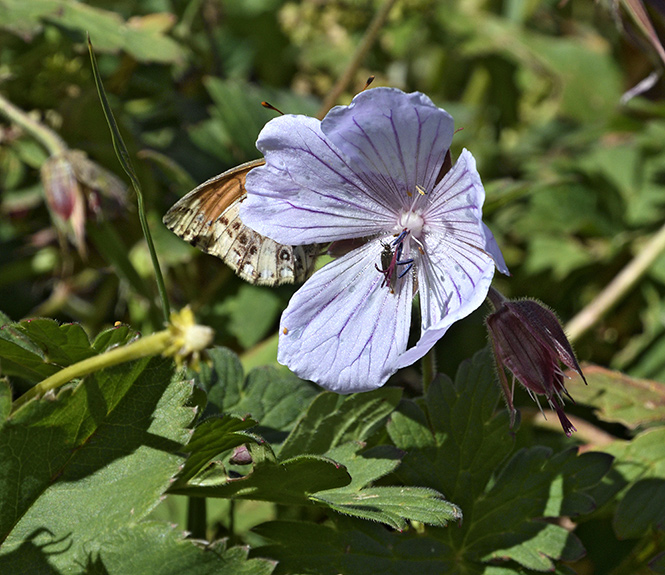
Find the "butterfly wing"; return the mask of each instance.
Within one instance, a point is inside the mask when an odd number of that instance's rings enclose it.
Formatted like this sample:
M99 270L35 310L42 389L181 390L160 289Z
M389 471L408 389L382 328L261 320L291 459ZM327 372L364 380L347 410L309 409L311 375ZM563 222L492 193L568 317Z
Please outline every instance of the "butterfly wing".
M210 179L191 191L170 208L163 218L164 224L179 237L207 253L219 257L243 279L253 284L271 286L304 281L312 274L319 249L318 245L291 246L282 245L256 232L243 224L239 215L241 202L246 198L245 177L252 168L265 164L264 160L256 160L241 165Z

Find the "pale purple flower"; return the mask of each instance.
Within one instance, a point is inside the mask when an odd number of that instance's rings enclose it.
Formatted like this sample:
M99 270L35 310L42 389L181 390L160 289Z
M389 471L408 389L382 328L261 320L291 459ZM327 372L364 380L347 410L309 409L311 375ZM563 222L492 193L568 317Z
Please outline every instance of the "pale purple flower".
M278 360L301 377L341 394L380 388L393 373L423 357L455 322L478 308L486 297L496 267L508 273L494 236L481 220L484 192L473 156L465 149L452 169L445 163L454 132L452 117L421 93L408 94L393 88L376 88L358 94L349 106L335 106L323 120L289 114L270 121L259 135L257 146L266 158L266 165L250 171L246 181L248 196L241 209L241 217L248 226L280 243L293 245L364 239L356 247L316 272L294 295L281 318ZM420 295L421 337L414 346L407 350L413 297Z

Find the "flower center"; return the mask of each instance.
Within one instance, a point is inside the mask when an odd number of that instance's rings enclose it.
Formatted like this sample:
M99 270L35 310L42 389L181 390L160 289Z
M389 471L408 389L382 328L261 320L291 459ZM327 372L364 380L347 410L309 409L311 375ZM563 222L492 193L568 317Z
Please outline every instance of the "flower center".
M412 237L418 239L421 235L424 224L424 219L420 214L413 211L409 211L401 214L395 227L395 233L406 230L410 233Z

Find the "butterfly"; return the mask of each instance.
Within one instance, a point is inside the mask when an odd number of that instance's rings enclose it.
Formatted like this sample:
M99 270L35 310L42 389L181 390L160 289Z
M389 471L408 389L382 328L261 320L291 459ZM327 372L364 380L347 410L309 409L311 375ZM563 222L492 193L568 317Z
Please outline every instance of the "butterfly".
M283 284L303 282L313 273L316 259L320 251L320 245L289 246L277 243L244 225L239 216L240 206L247 196L245 181L250 170L264 164L265 160L261 159L248 162L231 169L208 180L191 191L170 208L163 218L164 224L179 237L207 253L220 258L243 279L255 285L274 286Z

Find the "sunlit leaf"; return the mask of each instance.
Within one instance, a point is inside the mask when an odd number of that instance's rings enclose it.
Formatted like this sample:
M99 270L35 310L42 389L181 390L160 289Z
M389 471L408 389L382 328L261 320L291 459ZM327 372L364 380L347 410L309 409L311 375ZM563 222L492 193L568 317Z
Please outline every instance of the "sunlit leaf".
M86 32L92 37L98 50L108 52L126 51L139 61L148 62L173 63L184 59L185 52L175 41L164 35L164 27L143 26L140 19L125 23L118 14L71 0L35 0L28 2L17 0L4 0L0 5L0 27L23 37L31 38L47 25L56 25L79 35L79 41L84 42Z
M375 391L343 397L328 391L317 396L282 446L279 456L287 457L302 453L311 453L324 454L334 447L341 445L349 441L362 441L393 411L401 396L401 391L396 388L382 388Z
M89 375L76 389L64 388L57 397L31 401L11 415L0 432L2 479L0 486L0 536L4 542L0 551L0 563L12 566L19 549L29 550L58 570L84 564L144 516L156 505L183 461L181 450L188 437L186 428L193 416L193 409L183 407L192 387L173 374L172 362L161 359L136 361Z
M590 405L594 407L599 418L605 421L620 423L632 429L642 425L658 423L665 423L665 384L656 381L633 378L623 373L606 369L599 366L590 365L582 367L589 386L585 385L577 374L571 374L571 380L566 385L576 401Z

